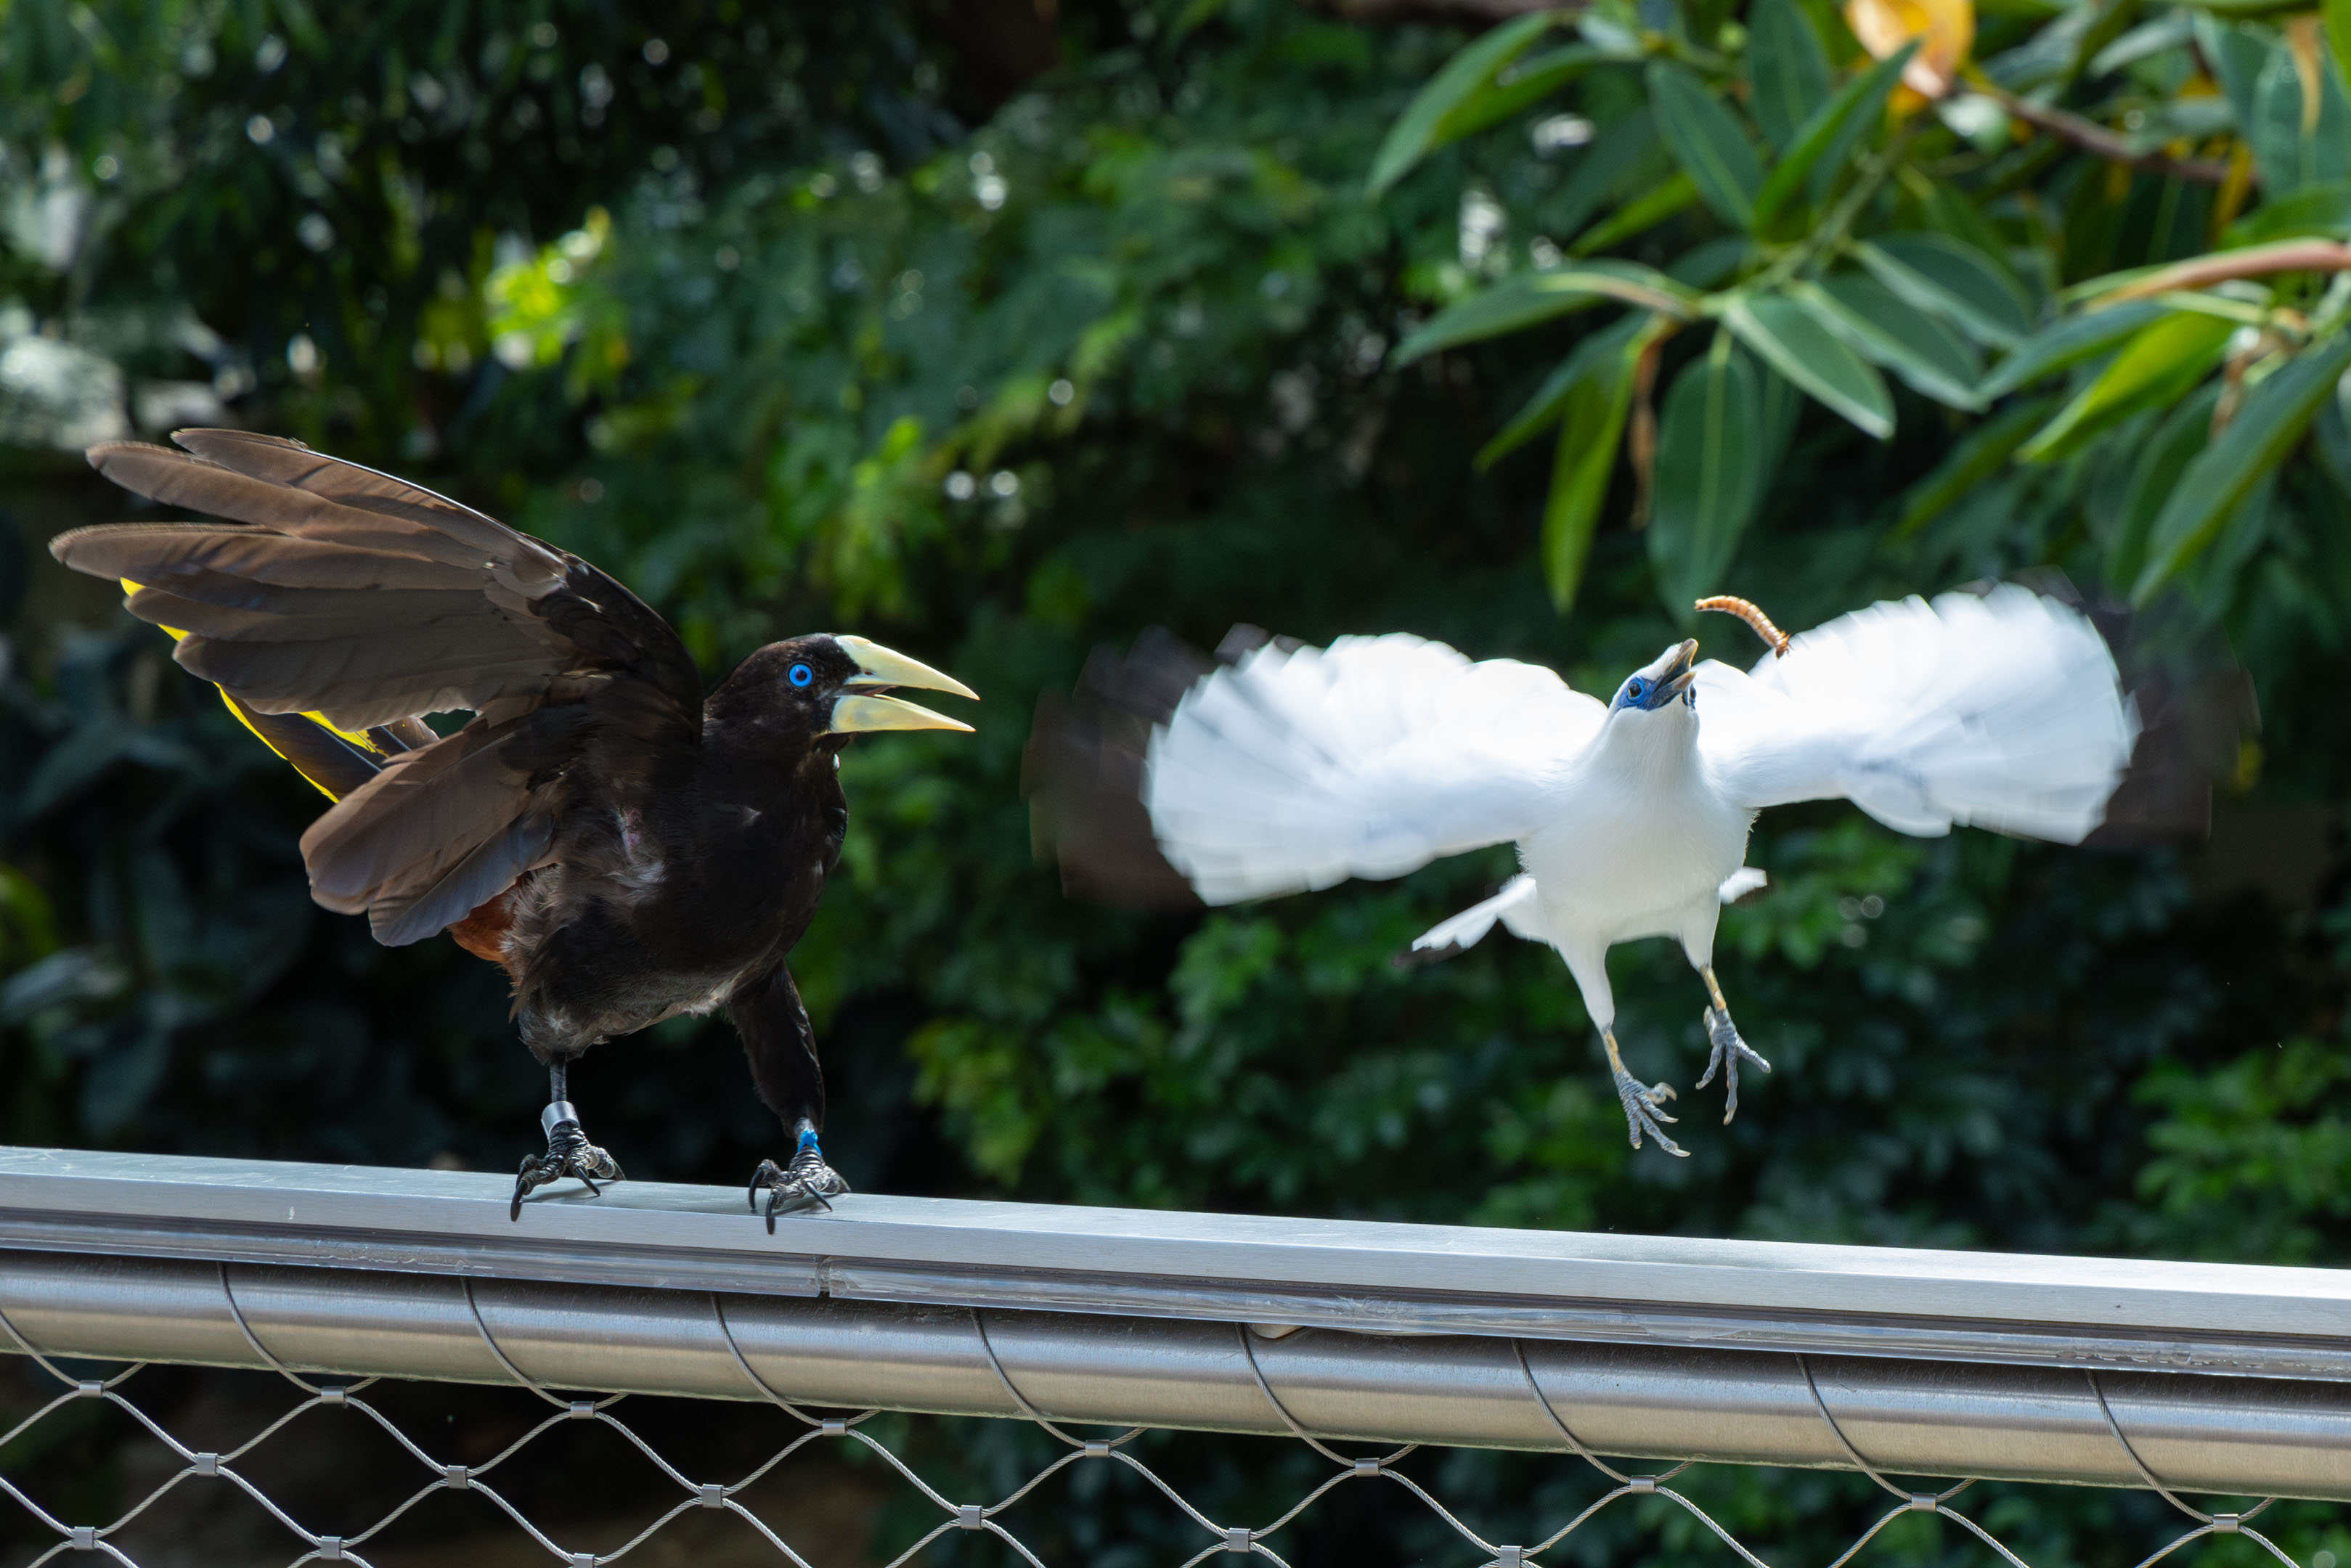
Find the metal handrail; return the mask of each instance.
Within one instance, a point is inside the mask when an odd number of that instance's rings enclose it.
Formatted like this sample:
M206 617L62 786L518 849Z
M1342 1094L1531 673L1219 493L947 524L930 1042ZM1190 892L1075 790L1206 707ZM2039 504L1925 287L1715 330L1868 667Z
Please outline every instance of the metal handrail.
M2351 1500L2351 1275L2342 1271L1572 1234L847 1196L831 1215L788 1217L770 1237L735 1189L622 1183L598 1200L554 1187L509 1223L505 1178L468 1174L0 1149L0 1315L41 1353L596 1389L1350 1438L1988 1477Z

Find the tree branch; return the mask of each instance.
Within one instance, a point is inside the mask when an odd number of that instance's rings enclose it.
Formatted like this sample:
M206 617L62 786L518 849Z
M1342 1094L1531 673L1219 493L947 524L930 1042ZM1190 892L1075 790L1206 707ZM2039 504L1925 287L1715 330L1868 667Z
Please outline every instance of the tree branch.
M2158 152L2137 152L2124 137L2090 120L2056 109L2036 104L1983 79L1970 82L1971 89L1999 103L2010 115L2106 161L2183 180L2216 185L2226 183L2231 167L2225 161L2208 159L2180 159Z
M2100 305L2168 292L2200 288L2219 282L2292 271L2351 272L2351 245L2307 238L2212 254L2163 267L2096 297Z

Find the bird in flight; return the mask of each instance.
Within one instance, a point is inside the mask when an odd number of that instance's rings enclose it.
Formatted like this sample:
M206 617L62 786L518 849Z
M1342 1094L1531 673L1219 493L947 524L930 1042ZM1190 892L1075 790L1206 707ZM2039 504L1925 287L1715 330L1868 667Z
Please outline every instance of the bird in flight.
M2104 639L2078 611L2019 585L1871 605L1790 639L1746 600L1698 602L1745 618L1771 647L1751 672L1696 659L1696 641L1675 643L1601 703L1541 666L1506 659L1474 662L1447 645L1407 634L1341 638L1324 649L1238 633L1217 668L1158 633L1123 661L1099 656L1084 687L1094 714L1048 704L1030 746L1030 774L1039 824L1072 890L1155 903L1178 889L1215 905L1407 873L1437 858L1514 842L1524 871L1493 896L1421 936L1407 956L1437 957L1466 950L1499 925L1561 953L1601 1037L1633 1145L1686 1154L1664 1131L1671 1086L1641 1082L1624 1064L1605 956L1614 944L1656 936L1676 939L1704 986L1710 1060L1698 1087L1725 1077L1727 1123L1737 1109L1739 1067L1769 1065L1740 1036L1710 960L1720 906L1764 882L1744 861L1750 827L1764 807L1840 797L1903 833L1937 837L1961 824L2074 844L2095 828L2130 762L2140 723ZM1136 829L1146 828L1158 853L1136 848Z
M725 1010L741 1035L758 1092L794 1140L785 1164L762 1161L748 1191L768 1219L849 1190L820 1150L825 1092L811 1026L785 961L811 919L849 826L838 756L857 734L971 727L891 695L901 688L976 697L964 685L907 656L853 635L805 635L759 648L708 693L677 633L622 585L590 563L427 489L281 439L225 429L176 434L181 449L114 442L89 449L96 469L140 497L234 522L141 522L73 529L50 545L64 565L124 583L129 611L175 638L174 661L218 687L230 711L335 802L300 841L315 901L331 911L366 915L380 943L403 946L447 931L464 948L507 969L521 1040L550 1073L543 1153L523 1158L510 1206L557 1179L621 1180L620 1164L588 1139L568 1091L568 1068L591 1046L675 1016ZM438 736L425 714L469 712L464 727Z

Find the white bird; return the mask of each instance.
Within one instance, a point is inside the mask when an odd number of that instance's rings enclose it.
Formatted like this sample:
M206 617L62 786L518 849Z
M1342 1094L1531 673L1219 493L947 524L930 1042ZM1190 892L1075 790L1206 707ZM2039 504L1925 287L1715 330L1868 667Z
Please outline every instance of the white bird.
M1407 873L1439 857L1515 841L1524 871L1496 895L1429 930L1414 946L1431 955L1469 946L1499 922L1519 936L1551 944L1564 959L1601 1036L1635 1149L1646 1133L1670 1154L1684 1154L1662 1130L1668 1084L1643 1085L1623 1065L1604 956L1617 942L1672 936L1706 985L1711 1058L1698 1088L1724 1072L1731 1118L1741 1060L1769 1070L1736 1030L1710 961L1720 905L1762 883L1762 873L1743 866L1750 826L1763 807L1841 797L1903 833L1938 837L1957 823L2073 844L2095 829L2131 758L2139 722L2105 643L2077 610L2012 584L1989 591L1881 602L1788 640L1746 601L1701 601L1744 616L1775 648L1750 672L1695 659L1695 640L1672 645L1603 704L1541 666L1508 660L1474 662L1446 645L1406 634L1341 638L1326 648L1264 645L1193 683L1148 741L1140 790L1158 847L1204 902L1223 904Z

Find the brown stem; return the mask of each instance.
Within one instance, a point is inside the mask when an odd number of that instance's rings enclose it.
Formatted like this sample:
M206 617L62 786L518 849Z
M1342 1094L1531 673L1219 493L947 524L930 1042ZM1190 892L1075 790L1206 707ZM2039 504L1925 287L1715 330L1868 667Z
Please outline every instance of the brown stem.
M2200 288L2219 282L2293 271L2340 272L2351 269L2351 245L2307 238L2211 254L2168 267L2096 297L2100 305L2168 292Z
M1636 530L1646 526L1654 491L1654 472L1657 436L1657 423L1652 397L1665 336L1659 335L1646 345L1636 361L1633 376L1633 405L1629 423L1626 450L1635 478L1635 497L1629 526Z
M1991 83L1979 80L1970 84L1975 90L1993 99L2011 116L2107 161L2176 178L2215 185L2224 184L2230 177L2230 164L2223 160L2175 158L2159 152L2137 152L2124 137L2092 120L2060 110L2033 103Z

